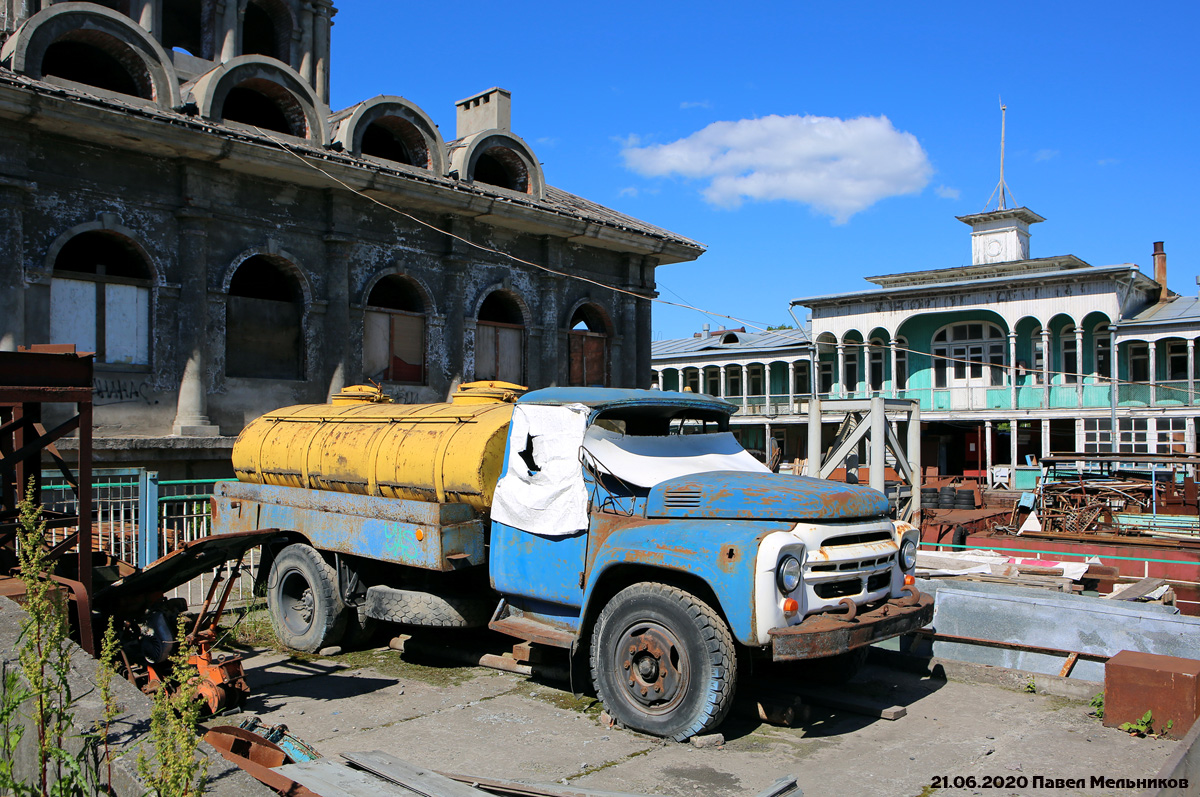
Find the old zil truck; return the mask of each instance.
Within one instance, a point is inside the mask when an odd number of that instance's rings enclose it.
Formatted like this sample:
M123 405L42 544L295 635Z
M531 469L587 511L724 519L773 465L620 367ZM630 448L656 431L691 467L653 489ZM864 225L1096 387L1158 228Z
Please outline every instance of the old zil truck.
M484 625L525 641L567 649L589 665L595 688L611 717L632 729L682 740L718 725L729 712L740 666L760 655L778 661L841 656L848 667L870 643L917 629L932 620L933 600L912 587L918 530L890 519L884 495L865 487L772 473L740 446L728 428L733 405L714 397L654 390L551 388L532 391L502 383L469 383L446 404L391 405L370 388L350 388L330 404L293 406L270 413L248 424L232 451L238 481L221 484L213 500L214 531L279 530L261 557L269 612L281 642L310 653L364 633L377 621L439 627Z

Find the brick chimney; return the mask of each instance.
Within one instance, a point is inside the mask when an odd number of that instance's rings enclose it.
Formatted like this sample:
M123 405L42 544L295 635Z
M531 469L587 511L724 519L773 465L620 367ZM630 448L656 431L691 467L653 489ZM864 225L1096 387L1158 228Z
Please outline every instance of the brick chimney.
M492 88L473 96L457 102L457 138L461 139L478 132L490 129L498 129L508 132L511 128L511 92L501 88Z
M1168 300L1167 271L1166 255L1164 249L1164 243L1161 241L1153 243L1154 279L1160 286L1159 304Z

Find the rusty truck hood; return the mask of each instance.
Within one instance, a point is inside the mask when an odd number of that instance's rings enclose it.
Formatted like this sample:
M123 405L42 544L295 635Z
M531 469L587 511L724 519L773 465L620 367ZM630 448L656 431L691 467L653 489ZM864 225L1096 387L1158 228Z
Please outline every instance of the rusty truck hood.
M653 487L646 503L646 516L654 518L720 518L724 519L809 521L840 520L880 517L887 515L890 506L883 494L868 487L807 477L736 471L716 471L669 479Z

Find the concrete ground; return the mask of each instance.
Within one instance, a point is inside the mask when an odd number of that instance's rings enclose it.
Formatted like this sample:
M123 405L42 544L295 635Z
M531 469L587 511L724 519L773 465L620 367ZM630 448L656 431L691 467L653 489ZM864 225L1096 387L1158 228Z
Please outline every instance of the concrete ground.
M1129 794L1131 789L1034 787L1034 778L1150 777L1175 749L1176 741L1136 737L1103 725L1088 713L1087 699L1027 693L1023 689L912 674L873 662L844 690L907 708L907 716L893 722L806 705L798 728L771 727L739 714L720 727L726 743L705 750L601 725L600 705L559 685L492 670L415 663L387 647L324 658L294 657L261 647L247 651L246 669L253 696L244 708L267 724L285 723L294 734L334 761L341 752L380 750L442 772L648 794L712 796L754 795L784 775L795 775L805 795L1064 794ZM952 788L956 777L975 777L976 788ZM228 715L209 724L236 724L244 717ZM982 782L988 776L1005 785L991 789ZM948 778L951 787L935 787L936 777ZM1023 678L1009 675L1006 683L1024 685ZM742 682L766 677L761 668Z

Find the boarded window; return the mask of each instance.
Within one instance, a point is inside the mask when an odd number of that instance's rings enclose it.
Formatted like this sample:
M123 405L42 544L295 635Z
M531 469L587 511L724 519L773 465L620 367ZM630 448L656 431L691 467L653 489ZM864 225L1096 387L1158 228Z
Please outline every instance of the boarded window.
M482 380L497 380L524 384L524 329L520 307L512 297L498 291L487 296L480 309L476 332L475 359L475 378Z
M569 384L576 386L607 386L607 336L586 331L573 330L568 333L569 353Z
M608 386L609 356L609 344L605 317L599 308L589 303L577 308L571 319L568 334L568 384L574 386Z
M242 263L231 281L226 310L226 374L231 377L265 378L294 380L303 378L302 295L294 277L278 264L263 256L255 256Z
M95 352L97 363L149 366L150 312L150 289L149 270L132 244L116 234L104 232L88 232L72 238L60 251L56 259L51 283L50 310L50 343L74 344L79 351Z
M390 275L381 279L373 288L367 300L367 311L364 315L364 373L369 379L416 384L425 384L425 306L420 292L411 280L397 275Z
M480 322L477 327L476 340L476 378L482 380L498 380L520 384L523 380L523 328L518 326Z
M364 372L369 378L379 381L390 381L417 384L424 384L425 319L423 315L405 313L398 311L367 311L364 320Z

